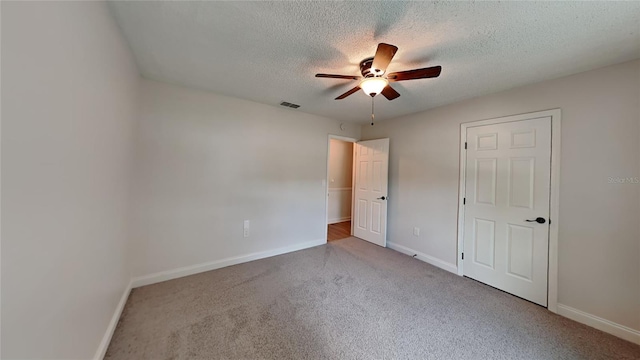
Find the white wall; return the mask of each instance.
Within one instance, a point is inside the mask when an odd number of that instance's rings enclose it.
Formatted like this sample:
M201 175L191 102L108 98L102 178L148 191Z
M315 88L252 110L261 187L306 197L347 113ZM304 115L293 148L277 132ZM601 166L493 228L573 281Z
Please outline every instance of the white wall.
M562 146L560 199L559 248L559 303L640 331L640 184L609 184L608 177L640 177L640 61L634 61L473 99L408 116L363 127L363 139L390 137L390 175L388 240L450 263L456 264L456 231L458 188L459 139L460 123L555 108L562 108ZM414 226L422 228L420 237L414 237L411 232Z
M137 157L133 237L135 262L133 272L138 276L260 252L291 246L315 240L323 240L325 235L325 184L327 177L327 143L328 133L358 138L361 127L353 125L341 132L339 122L290 109L280 108L146 80L143 81ZM244 239L242 226L245 219L251 220L251 235Z
M332 223L349 220L351 218L352 184L353 150L353 143L336 139L330 139L329 150L329 176L328 222Z
M133 134L139 77L130 53L104 3L88 2L2 2L2 140L2 202L1 316L2 358L45 358L76 359L93 357L130 277L127 261L127 201L133 149Z

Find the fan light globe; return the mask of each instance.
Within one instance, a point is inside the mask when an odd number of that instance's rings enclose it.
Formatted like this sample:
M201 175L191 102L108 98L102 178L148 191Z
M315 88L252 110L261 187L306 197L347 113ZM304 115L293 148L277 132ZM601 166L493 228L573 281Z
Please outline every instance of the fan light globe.
M365 78L360 84L361 89L368 95L374 96L380 93L388 84L388 80L384 78L380 77L371 77L369 78Z

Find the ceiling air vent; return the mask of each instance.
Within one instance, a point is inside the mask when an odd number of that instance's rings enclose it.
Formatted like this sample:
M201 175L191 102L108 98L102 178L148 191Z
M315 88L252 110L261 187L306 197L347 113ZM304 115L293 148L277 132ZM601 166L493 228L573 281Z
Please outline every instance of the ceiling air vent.
M282 106L288 107L296 109L300 107L300 105L295 104L283 101L279 104Z

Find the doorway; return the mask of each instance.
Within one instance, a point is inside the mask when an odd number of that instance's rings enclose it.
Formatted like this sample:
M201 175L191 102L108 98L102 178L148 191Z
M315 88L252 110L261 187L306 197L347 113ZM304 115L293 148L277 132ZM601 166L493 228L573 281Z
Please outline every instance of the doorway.
M460 196L458 239L459 257L458 268L460 274L482 282L548 308L554 312L557 302L557 242L558 180L560 139L560 110L546 111L462 124L461 131L461 149Z
M327 241L332 241L353 236L380 246L386 247L389 147L389 138L360 141L351 138L329 135L328 141L326 194L327 198L326 207Z
M353 192L353 176L354 142L348 139L329 137L327 193L327 241L332 241L339 240L350 237L352 233L351 221Z

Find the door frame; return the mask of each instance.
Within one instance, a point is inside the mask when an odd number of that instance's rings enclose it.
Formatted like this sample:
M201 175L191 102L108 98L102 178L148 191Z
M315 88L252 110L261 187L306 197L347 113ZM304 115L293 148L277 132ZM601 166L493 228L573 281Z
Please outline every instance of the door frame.
M354 147L359 140L355 138L329 134L327 140L326 167L326 174L324 182L325 192L325 214L324 225L325 231L324 242L327 243L328 231L328 212L329 190L329 175L330 147L330 143L331 139L354 143ZM354 177L355 175L354 170L355 162L352 166L352 188L351 211L353 216L353 210L354 190L353 192ZM351 226L350 235L353 235L353 217L351 222ZM355 156L352 150L352 157Z
M464 245L464 207L463 200L466 195L466 176L465 172L466 166L466 158L465 143L467 136L467 128L526 120L534 118L551 117L551 167L549 243L547 305L549 311L557 313L558 293L558 245L559 211L560 171L561 131L561 108L482 120L461 123L460 138L459 197L458 202L457 263L458 275L464 276L462 257Z

